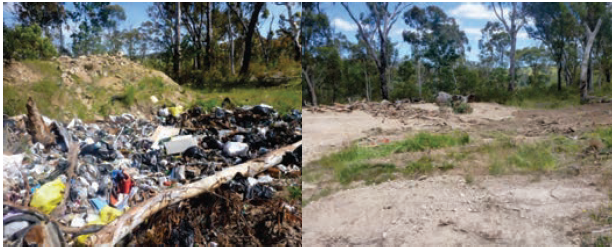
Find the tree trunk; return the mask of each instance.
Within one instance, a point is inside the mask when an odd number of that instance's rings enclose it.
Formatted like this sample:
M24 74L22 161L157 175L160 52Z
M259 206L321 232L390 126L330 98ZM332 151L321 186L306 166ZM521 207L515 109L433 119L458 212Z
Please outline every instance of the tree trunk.
M177 5L176 14L175 35L175 42L174 65L173 67L174 73L179 84L181 84L180 69L180 35L181 37L180 30L180 19L181 15L180 4L178 1Z
M64 55L65 47L65 42L63 34L62 22L61 24L60 22L59 26L60 44L59 55Z
M387 70L386 67L382 66L383 67L378 67L381 86L382 99L387 100L389 99L388 86Z
M593 32L588 26L588 24L584 23L586 37L586 41L581 67L580 83L581 95L582 99L588 99L588 68L590 59L590 55L595 38L600 28L602 21L600 17Z
M231 23L230 6L229 9L227 13L228 19L228 31L230 46L230 63L232 75L235 75L235 64L234 57L235 51L233 36L231 27Z
M333 89L332 101L333 105L336 101L336 82L334 78L332 80L332 91Z
M509 71L510 81L508 87L508 91L513 91L515 87L515 61L516 41L516 36L517 34L512 32L512 34L510 34L511 38L510 60L510 66ZM513 28L514 30L515 26L512 26Z
M365 75L365 82L366 86L364 87L366 87L365 92L366 90L366 97L368 102L370 102L370 97L369 82L369 78L367 70L367 66L365 63L365 71L364 69Z
M422 83L421 74L420 70L421 62L422 61L418 60L417 75L418 73L418 85L419 97L422 98Z
M208 71L211 67L212 55L212 48L211 44L212 38L212 32L211 34L212 28L212 13L211 9L212 5L212 1L207 4L206 17L207 15L207 26L206 31L207 29L206 44L206 58L207 56L206 65L205 64L206 68Z
M559 62L558 67L557 81L558 83L558 91L561 91L562 89L561 75L562 71L562 62Z
M314 85L310 78L306 68L302 68L302 73L305 78L305 79L307 82L309 93L311 97L311 101L313 106L317 106L318 105L317 98L315 90Z
M593 57L591 52L591 55L589 56L588 71L588 91L592 92L593 90L593 83L594 67L592 61L593 61L592 59Z
M252 39L260 11L265 4L261 2L256 2L258 3L254 3L254 9L251 16L250 22L248 26L247 33L245 37L245 46L244 50L243 61L240 72L241 75L247 75L249 70L249 65L251 58L252 43Z

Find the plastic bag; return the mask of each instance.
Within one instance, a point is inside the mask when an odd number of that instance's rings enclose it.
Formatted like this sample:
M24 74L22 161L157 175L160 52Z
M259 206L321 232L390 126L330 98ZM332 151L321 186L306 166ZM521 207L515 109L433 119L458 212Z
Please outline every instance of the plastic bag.
M181 106L175 106L177 107L172 107L168 108L171 114L175 117L179 117L182 112L183 114L183 107Z
M55 180L47 183L40 187L34 194L29 206L37 208L46 214L50 214L54 208L58 206L63 199L63 195L65 188L64 184L59 177Z
M100 212L100 221L105 224L107 224L115 220L115 219L123 214L123 212L115 208L109 206L105 206L107 207L102 208Z

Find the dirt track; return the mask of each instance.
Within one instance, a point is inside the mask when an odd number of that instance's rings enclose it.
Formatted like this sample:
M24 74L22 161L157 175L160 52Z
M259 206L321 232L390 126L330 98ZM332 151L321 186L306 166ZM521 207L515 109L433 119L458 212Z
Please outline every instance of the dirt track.
M444 174L430 177L423 181L400 180L342 191L311 203L304 208L303 246L580 246L584 211L598 208L609 201L608 191L600 190L595 184L603 177L598 174L567 178L550 176L537 181L531 176L478 176L474 184L467 185L462 175ZM589 105L558 110L518 110L493 104L473 104L474 114L461 116L452 114L446 119L424 119L409 121L383 120L362 112L342 113L304 113L304 164L339 148L351 141L371 135L373 130L378 128L387 133L387 137L400 137L413 130L444 131L454 129L464 130L471 134L487 131L507 131L524 137L535 138L553 133L574 137L599 125L611 125L611 104ZM321 187L308 183L303 183L304 194ZM436 108L429 104L422 104L421 109ZM611 159L604 165L611 166Z

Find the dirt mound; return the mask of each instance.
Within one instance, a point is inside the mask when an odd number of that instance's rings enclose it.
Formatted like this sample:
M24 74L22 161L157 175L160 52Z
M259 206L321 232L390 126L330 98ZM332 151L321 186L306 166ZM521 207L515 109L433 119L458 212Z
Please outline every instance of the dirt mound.
M110 79L118 79L114 82L128 81L135 82L145 76L152 76L161 77L165 84L178 85L175 82L163 73L152 69L148 69L137 63L130 60L126 57L119 55L112 56L108 55L91 55L89 56L81 56L77 58L71 58L67 56L62 56L54 59L58 64L58 68L61 72L61 77L64 84L69 85L75 84L75 80L74 76L78 77L80 81L87 83L92 83L94 78L102 79L97 83L108 85Z
M3 83L11 85L31 84L47 78L60 78L62 83L69 87L79 83L94 84L103 87L110 87L115 90L122 90L125 84L137 82L145 77L160 77L165 85L179 86L172 79L162 72L144 67L138 63L130 60L126 57L119 55L91 55L74 58L66 56L56 57L49 61L34 61L18 62L20 61L5 62L3 66Z
M3 84L20 83L31 83L39 81L43 78L41 75L36 73L36 69L35 71L23 63L16 61L9 63L5 63L3 66Z

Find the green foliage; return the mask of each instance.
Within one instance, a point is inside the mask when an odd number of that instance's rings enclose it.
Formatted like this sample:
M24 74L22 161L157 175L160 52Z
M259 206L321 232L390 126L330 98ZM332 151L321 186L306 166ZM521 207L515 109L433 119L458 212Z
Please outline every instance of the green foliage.
M42 29L36 24L29 26L25 26L18 25L13 28L3 25L3 58L7 60L16 59L16 60L39 59L47 59L57 55L57 53L50 39L42 37Z
M216 107L220 105L221 102L216 101L218 100L213 99L205 100L201 99L197 99L189 106L193 107L197 107L196 106L203 108L205 110L212 110Z
M135 96L137 91L135 87L131 85L127 87L126 88L124 92L120 98L120 101L128 107L132 106L135 102Z
M469 114L473 112L473 108L467 103L456 102L452 102L452 104L453 112L457 114Z

